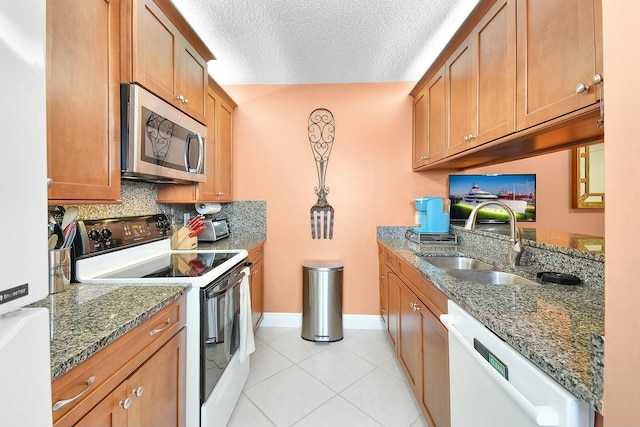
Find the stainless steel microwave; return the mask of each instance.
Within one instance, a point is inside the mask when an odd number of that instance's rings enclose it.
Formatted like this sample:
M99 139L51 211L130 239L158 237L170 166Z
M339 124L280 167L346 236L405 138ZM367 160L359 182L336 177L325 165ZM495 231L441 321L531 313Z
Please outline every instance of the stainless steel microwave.
M121 170L122 178L162 183L171 182L205 182L205 152L207 128L183 112L136 84L122 83L121 88Z

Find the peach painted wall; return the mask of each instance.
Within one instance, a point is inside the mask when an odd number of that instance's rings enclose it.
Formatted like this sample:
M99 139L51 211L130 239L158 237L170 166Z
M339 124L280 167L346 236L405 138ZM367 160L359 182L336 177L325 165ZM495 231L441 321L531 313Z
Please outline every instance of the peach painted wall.
M350 314L376 314L379 305L376 240L376 225L412 225L414 220L413 198L422 195L445 195L449 171L414 173L411 169L411 99L408 94L414 82L357 84L225 86L238 105L234 117L234 193L237 200L267 200L267 240L265 260L265 312L301 312L301 263L307 259L337 259L344 262L344 312ZM468 171L483 173L537 172L540 211L538 227L598 235L602 235L602 212L576 212L570 208L570 160L569 151ZM327 184L331 189L328 200L335 209L335 227L333 240L311 240L309 210L316 200L314 189L317 184L316 170L308 140L306 127L309 113L319 106L333 111L336 122L336 138L327 173Z
M604 420L607 427L640 426L640 389L638 385L640 378L640 291L637 268L640 250L640 230L636 220L639 204L636 198L630 197L640 181L640 152L638 148L638 119L640 115L640 96L632 89L637 83L637 72L640 68L640 28L632 17L640 14L640 2L621 0L607 0L603 2L604 44L604 75L606 87L606 104L605 158L606 180L605 186L607 209L606 222L605 313L605 337Z

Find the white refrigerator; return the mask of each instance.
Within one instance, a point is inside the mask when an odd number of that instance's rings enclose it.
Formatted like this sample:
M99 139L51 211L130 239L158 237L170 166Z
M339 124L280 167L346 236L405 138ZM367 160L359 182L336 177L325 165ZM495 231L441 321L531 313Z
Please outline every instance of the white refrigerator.
M48 295L47 241L46 134L46 70L45 66L46 0L29 0L9 1L1 0L0 5L0 135L2 151L0 158L0 279L0 424L8 426L52 426L48 309L22 308Z

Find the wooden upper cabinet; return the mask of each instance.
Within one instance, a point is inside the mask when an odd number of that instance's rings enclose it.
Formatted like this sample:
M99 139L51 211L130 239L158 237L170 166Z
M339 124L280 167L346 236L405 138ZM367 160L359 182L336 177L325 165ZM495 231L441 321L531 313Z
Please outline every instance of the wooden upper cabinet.
M477 95L477 114L476 143L482 144L515 132L516 100L516 43L515 0L497 1L497 3L482 20L473 34L477 45L477 66L478 72Z
M123 80L138 83L161 98L179 108L200 122L205 123L207 81L207 60L214 58L206 48L203 55L192 45L175 22L181 23L184 19L168 1L140 0L127 0L129 8L129 26L123 26L123 39L131 42L123 47Z
M414 110L413 157L413 169L418 168L424 165L440 159L444 156L444 152L446 141L446 100L445 79L444 66L431 79L426 86L414 100Z
M182 185L168 184L161 184L158 188L158 202L163 203L229 202L233 200L232 171L232 136L233 114L236 104L217 83L210 78L207 96L206 117L207 133L205 155L205 166L206 182Z
M476 47L473 43L473 38L469 37L456 51L446 63L447 81L447 105L448 109L447 120L448 137L446 151L447 156L460 152L472 146L470 135L474 137L476 128L477 104L476 94L477 90Z
M516 45L515 20L515 0L500 0L492 7L446 63L447 80L448 132L446 155L449 156L509 134L515 131Z
M48 176L51 182L48 192L49 204L83 203L115 203L120 198L120 110L119 106L120 60L119 52L120 20L120 0L88 0L79 2L74 0L47 0L47 13L46 69L47 77L47 142Z
M593 76L598 73L602 74L601 27L601 0L568 0L559 2L554 0L517 0L517 17L518 111L517 124L518 130L524 129L593 104L599 99L592 81ZM576 87L580 84L589 85L590 89L580 94L576 93Z

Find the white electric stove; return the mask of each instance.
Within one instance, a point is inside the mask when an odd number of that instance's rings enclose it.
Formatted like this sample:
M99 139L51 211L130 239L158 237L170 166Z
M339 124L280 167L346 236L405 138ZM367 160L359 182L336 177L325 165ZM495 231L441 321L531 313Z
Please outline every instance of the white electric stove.
M193 287L187 294L186 403L186 425L208 427L226 424L236 403L249 372L249 358L240 363L239 355L241 311L250 318L250 307L241 306L240 287L248 278L249 273L246 261L248 254L246 250L172 250L170 242L171 230L167 217L163 214L84 221L78 222L79 236L75 241L76 253L74 276L79 283L102 283L165 284L188 283Z

